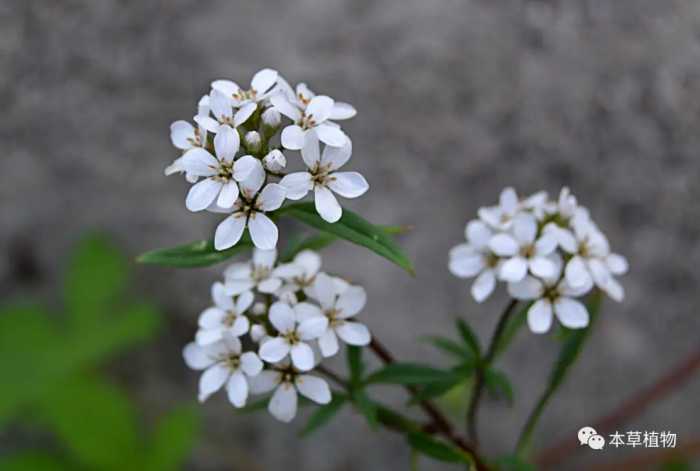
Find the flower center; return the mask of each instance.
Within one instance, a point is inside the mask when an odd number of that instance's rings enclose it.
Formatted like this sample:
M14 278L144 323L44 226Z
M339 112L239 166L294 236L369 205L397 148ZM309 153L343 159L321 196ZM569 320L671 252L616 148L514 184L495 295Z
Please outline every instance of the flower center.
M311 115L306 115L305 113L301 113L303 114L299 120L298 125L303 128L302 129L306 130L315 127L317 124L313 116Z
M299 343L301 341L298 334L295 329L282 335L282 339L283 338L291 345L295 345Z
M226 182L232 180L233 176L233 163L225 160L221 160L217 170L217 174L214 178L219 181Z
M227 311L226 310L226 314L223 319L222 322L226 327L231 327L237 319L238 315L235 311L231 310Z
M335 308L332 308L324 312L324 313L328 320L331 327L336 327L343 324L344 320L339 317L341 311Z
M251 276L254 281L258 282L268 278L271 272L271 268L266 266L257 265L253 265Z
M586 241L582 241L579 245L578 250L578 254L583 257L586 258L590 255L590 249Z
M522 247L521 247L520 251L520 255L528 259L533 257L535 253L535 248L533 244L529 244Z
M305 106L306 106L310 103L311 99L306 97L302 93L298 93L297 96L298 100Z
M237 355L231 355L223 361L225 362L225 363L228 368L235 371L236 370L240 367L240 357Z
M498 256L490 252L485 256L485 263L487 267L491 268L495 268L498 264L499 258Z
M256 90L251 88L252 89L246 90L239 89L236 93L233 94L233 98L238 100L241 101L247 100L254 101L257 96L257 92Z

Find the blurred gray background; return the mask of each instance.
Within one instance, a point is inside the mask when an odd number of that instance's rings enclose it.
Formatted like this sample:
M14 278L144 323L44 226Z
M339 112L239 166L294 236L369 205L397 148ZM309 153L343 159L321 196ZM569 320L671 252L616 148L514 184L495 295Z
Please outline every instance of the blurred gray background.
M275 67L293 83L306 80L312 88L356 105L359 115L343 125L355 142L352 167L367 175L372 191L347 205L375 222L416 226L401 242L416 264L418 277L411 278L387 262L359 248L341 243L325 253L326 266L367 286L370 302L362 317L379 337L401 357L438 363L444 360L416 339L423 334L452 333L454 316L464 315L482 335L489 335L506 300L502 292L480 307L469 298L468 285L447 273L447 250L462 240L464 225L482 204L494 204L502 187L513 184L521 194L569 185L610 237L613 248L629 258L632 271L622 280L628 295L624 303L607 302L596 331L562 391L552 403L537 435L539 447L570 436L670 367L698 345L700 197L700 3L694 0L545 1L417 0L374 2L368 0L75 2L10 0L0 3L0 293L4 299L35 288L50 291L65 262L65 253L88 227L109 231L129 255L211 236L218 216L188 213L183 204L188 185L179 177L164 178L163 169L177 154L168 141L171 121L190 118L212 79L227 77L245 84L259 67ZM242 469L370 470L407 469L410 455L400 436L369 430L361 418L347 410L323 432L304 442L295 435L304 419L283 427L267 415L235 416L222 394L204 405L205 433L189 465L196 470ZM195 397L197 374L185 369L179 350L193 333L198 313L209 303L208 288L221 268L186 271L139 267L139 290L167 308L169 324L159 342L127 357L115 367L115 374L153 414ZM490 453L510 450L526 415L543 386L558 344L552 336L538 337L523 331L501 364L518 388L514 408L488 401L481 417L483 441ZM696 380L621 430L672 430L683 440L700 433L700 381ZM378 396L399 405L405 396L377 390ZM591 453L582 452L566 468L584 466ZM423 460L420 469L450 469ZM608 451L606 457L623 457L624 451Z

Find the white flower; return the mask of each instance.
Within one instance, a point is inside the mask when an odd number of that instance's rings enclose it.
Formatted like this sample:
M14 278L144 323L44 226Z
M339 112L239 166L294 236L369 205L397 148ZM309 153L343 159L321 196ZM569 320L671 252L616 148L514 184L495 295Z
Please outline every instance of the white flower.
M188 122L183 120L179 120L171 124L170 129L170 136L172 144L177 148L183 151L187 151L196 147L204 147L207 142L207 130L200 126L196 128ZM181 173L185 171L182 165L182 155L164 170L164 174L168 176L174 173ZM209 113L209 98L206 94L199 102L198 112L198 116L207 116ZM187 182L194 183L198 180L198 176L186 173Z
M296 172L285 176L280 182L287 190L287 198L294 200L302 199L310 190L314 190L316 210L323 219L332 223L338 221L342 215L342 208L333 194L334 192L346 198L355 198L360 196L368 190L369 186L364 177L356 172L339 172L335 171L348 161L352 152L352 146L350 141L342 147L336 147L326 146L321 155L319 142L315 135L309 133L305 138L305 143L301 153L304 161L309 170L305 172Z
M296 91L292 89L286 81L280 79L278 83L279 87L285 94L290 102L302 110L306 110L311 101L317 95L304 83L299 83L296 87ZM330 119L335 120L340 120L349 119L355 116L357 112L353 106L347 103L335 101L330 115Z
M238 197L239 193L238 185L235 179L235 167L234 158L239 149L240 143L238 132L229 126L222 125L214 140L214 146L216 157L203 148L196 147L186 152L181 159L182 168L190 175L205 178L191 187L186 198L186 207L191 211L200 211L206 209L214 203L222 208L231 208Z
M267 154L263 159L263 164L266 170L273 173L278 173L282 171L286 166L287 162L285 157L283 153L278 149L274 149Z
M199 401L202 402L225 385L229 400L236 407L243 407L246 402L249 388L248 378L256 376L261 372L263 364L254 352L241 353L241 342L235 337L225 336L223 340L207 346L201 346L193 342L185 346L183 353L184 360L190 368L197 370L205 370L200 379L199 386Z
M194 118L195 122L208 131L216 134L220 125L227 125L236 128L247 121L255 110L257 105L253 104L234 111L234 106L232 100L225 94L217 90L212 90L210 94L210 104L211 112L214 116L214 118L208 115L199 115Z
M538 225L534 215L527 213L520 213L512 220L512 235L508 233L500 233L493 236L489 242L489 247L495 254L507 258L501 266L499 273L500 278L509 282L517 282L523 279L529 271L538 277L550 277L555 273L556 267L552 261L547 257L557 249L557 239L553 234L545 232L537 240Z
M332 398L329 386L325 380L315 376L301 373L288 365L281 365L273 369L265 370L251 380L251 392L261 394L275 390L268 405L268 410L272 416L283 422L290 422L296 415L298 399L297 392L309 399L319 404L328 404Z
M493 236L493 231L483 222L479 220L471 220L465 228L465 235L467 242L456 246L449 252L449 270L456 276L462 278L469 278L477 276L471 288L471 294L479 304L488 298L495 288L497 275L500 267L500 258L489 249L489 242Z
M320 140L329 146L340 147L345 146L349 139L336 123L330 121L335 102L332 98L322 95L316 96L310 100L307 106L302 110L296 105L290 102L283 92L272 94L270 101L279 112L292 120L294 124L284 127L281 136L281 142L284 147L291 150L300 150L304 145L306 135L311 133L317 135Z
M592 284L573 288L564 279L560 280L561 262L557 260L558 264L556 276L541 280L528 275L518 283L509 283L508 289L511 296L516 299L523 300L535 300L527 314L528 325L533 333L545 333L550 329L554 314L558 318L559 322L566 327L573 329L584 328L589 324L589 314L584 304L575 299L587 293L592 288Z
M233 213L218 225L215 234L214 242L216 250L223 250L234 246L241 238L246 227L255 246L261 249L272 249L276 247L278 236L278 230L275 224L265 213L279 208L285 199L286 191L284 187L275 183L271 183L262 188L265 180L265 173L260 161L249 156L252 160L251 169L246 178L240 182L240 198L234 203ZM241 157L237 163L243 160Z
M271 363L279 362L289 355L294 366L301 371L311 370L315 364L313 349L305 342L317 338L325 331L329 321L324 317L301 320L293 308L282 302L276 302L270 307L269 320L278 332L278 336L265 341L260 347L259 354L264 361Z
M478 213L479 217L493 228L497 230L507 230L511 227L513 219L520 209L520 203L514 188L508 187L501 192L499 199L499 204L495 206L479 208Z
M304 291L307 296L312 296L310 289L321 266L321 257L315 252L311 250L303 250L296 255L292 262L280 266L276 269L276 273L285 280L285 284L282 288L282 292L277 295L281 297L282 294L288 292L295 293L298 291Z
M240 294L235 302L222 283L216 282L212 287L212 297L216 306L207 309L201 314L198 322L200 328L196 335L196 342L201 345L207 345L220 340L226 333L236 338L248 333L250 324L245 314L252 304L254 299L253 293L249 291Z
M278 290L282 284L282 280L276 269L274 268L277 256L277 249L263 250L257 248L253 250L253 256L251 262L241 263L235 263L231 265L224 271L225 283L226 289L228 293L235 295L254 289L261 293L270 294Z
M338 288L333 279L324 273L320 273L316 277L314 288L315 299L319 301L321 308L307 302L300 303L295 306L295 310L300 321L304 322L311 319L327 319L327 327L319 338L319 346L323 357L329 357L335 355L339 349L337 336L349 345L364 346L370 344L371 336L367 327L363 324L348 320L362 310L366 303L366 293L363 287L355 286L350 286L344 289L341 294L337 297Z

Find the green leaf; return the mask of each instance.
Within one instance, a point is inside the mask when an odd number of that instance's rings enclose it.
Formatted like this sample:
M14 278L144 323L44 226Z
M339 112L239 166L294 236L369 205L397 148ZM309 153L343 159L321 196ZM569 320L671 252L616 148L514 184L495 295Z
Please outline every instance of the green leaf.
M136 464L139 451L139 441L135 410L126 396L112 385L93 378L85 377L74 377L56 385L52 392L41 399L38 404L41 419L45 421L70 451L75 460L88 469L127 469Z
M309 419L306 425L300 434L302 437L306 437L326 424L332 419L347 401L347 396L338 393L334 393L331 402L318 408Z
M223 262L253 247L253 245L246 232L243 237L234 247L221 251L217 251L212 241L199 241L188 244L166 249L159 249L147 252L141 255L137 258L137 262L147 264L152 264L184 268L188 268L208 266Z
M484 383L491 393L497 397L502 397L506 399L511 406L514 401L514 395L513 388L508 378L504 373L493 368L487 368L484 373Z
M436 439L424 433L418 432L408 433L408 441L411 448L423 454L439 461L454 463L461 463L472 464L473 462L470 455L461 450Z
M299 203L286 206L277 211L276 215L287 215L321 231L332 234L338 237L369 249L393 262L410 273L415 274L412 264L394 240L379 226L373 225L358 215L347 209L343 209L343 214L340 220L335 223L328 223L318 216L313 203Z
M589 297L589 301L587 306L590 317L589 325L585 328L573 331L564 342L557 359L550 374L547 386L529 416L518 441L516 452L519 457L523 457L529 453L533 434L537 424L550 400L554 395L565 378L567 373L578 357L584 343L587 339L597 318L602 299L601 291L596 289Z
M457 327L460 334L465 343L477 358L481 358L481 349L479 341L477 336L466 322L461 319L457 319Z
M65 287L65 303L69 320L78 324L88 319L96 317L104 313L123 291L127 282L128 267L125 259L118 250L103 237L99 236L91 236L82 240L78 245L71 260L69 268L66 274Z
M439 336L432 336L421 339L430 343L440 350L460 360L474 360L474 353L469 349L458 343L448 338Z
M362 349L356 346L348 345L347 348L347 355L348 367L350 374L350 382L353 388L361 385L364 374L364 364L362 358Z
M182 406L169 413L159 421L151 441L151 445L146 460L146 464L141 468L151 471L173 471L185 468L183 464L191 452L199 429L199 419L196 409L191 406Z
M57 458L42 451L25 451L0 458L0 468L4 471L71 471L75 469L74 467L61 461Z
M414 385L422 385L446 380L453 377L453 372L438 369L425 365L409 363L392 363L369 376L366 381L368 384L375 383L393 384Z
M522 460L518 457L514 455L509 455L507 456L503 456L496 459L495 462L497 465L497 469L501 471L536 471L537 468L533 465Z
M359 388L352 391L352 399L357 408L366 419L371 429L376 429L379 422L378 416L379 412L376 404L369 398L364 390Z
M506 350L519 331L522 326L525 325L527 317L527 312L532 305L532 303L527 303L520 311L510 317L507 322L502 334L498 340L494 350L492 362Z

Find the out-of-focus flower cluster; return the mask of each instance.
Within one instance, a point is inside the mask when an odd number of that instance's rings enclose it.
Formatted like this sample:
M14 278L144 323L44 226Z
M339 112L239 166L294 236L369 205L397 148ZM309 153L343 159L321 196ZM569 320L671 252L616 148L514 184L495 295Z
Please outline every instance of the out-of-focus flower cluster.
M589 314L585 306L579 299L597 287L616 301L624 299L624 290L614 276L627 273L628 264L625 258L611 251L608 240L591 218L588 210L580 205L567 188L563 188L557 200L551 200L545 191L520 199L513 188L507 188L501 193L498 205L480 208L477 219L468 222L465 231L466 242L456 246L449 252L449 269L456 276L463 278L477 277L470 288L476 302L482 302L493 292L498 281L506 282L509 294L515 299L533 301L527 313L529 328L536 333L546 333L550 328L555 316L563 326L570 328L583 328L589 324Z
M290 422L296 416L298 393L319 404L331 402L331 392L326 381L313 373L314 368L324 359L336 355L341 341L350 345L361 346L368 345L371 339L368 327L352 319L365 307L366 294L363 288L321 271L321 257L311 250L302 251L289 263L277 264L277 251L256 249L250 262L232 264L224 271L224 281L214 283L211 290L213 305L200 314L195 340L184 348L183 354L188 367L203 371L199 385L199 400L203 401L223 387L234 407L244 407L250 394L272 393L267 410L282 422Z
M273 69L263 69L255 74L249 86L244 88L229 80L216 80L211 83L211 92L201 98L193 124L187 121L176 121L171 126L171 141L183 153L167 168L164 174L183 173L192 186L186 196L186 207L193 212L205 210L229 215L216 228L214 242L216 250L223 250L238 244L247 228L255 247L268 250L277 247L278 227L267 214L280 208L286 199L298 200L313 190L316 210L324 220L333 223L340 219L343 210L334 195L353 198L363 195L370 187L361 173L338 171L351 158L352 142L335 121L352 118L356 113L353 107L324 95L315 95L303 82L294 89ZM286 174L287 157L291 151L300 151L305 170Z

